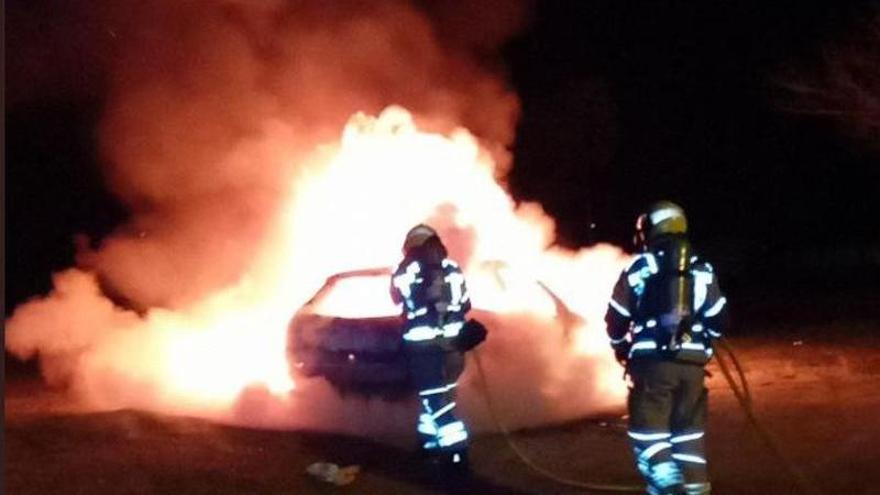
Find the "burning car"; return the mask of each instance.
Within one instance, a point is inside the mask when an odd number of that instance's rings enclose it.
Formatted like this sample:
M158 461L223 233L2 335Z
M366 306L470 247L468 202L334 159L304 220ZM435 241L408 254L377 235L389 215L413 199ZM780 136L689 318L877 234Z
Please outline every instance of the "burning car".
M340 391L393 398L410 394L406 364L402 349L403 322L399 308L392 303L389 294L391 269L377 268L339 273L329 277L320 289L295 314L288 327L288 357L292 373L312 377L322 376ZM565 338L581 320L560 298L541 282L512 274L503 262L489 262L467 275L475 306L468 316L482 322L491 330L503 325L503 321L520 311L536 312L557 320ZM530 309L512 305L512 301L530 300Z

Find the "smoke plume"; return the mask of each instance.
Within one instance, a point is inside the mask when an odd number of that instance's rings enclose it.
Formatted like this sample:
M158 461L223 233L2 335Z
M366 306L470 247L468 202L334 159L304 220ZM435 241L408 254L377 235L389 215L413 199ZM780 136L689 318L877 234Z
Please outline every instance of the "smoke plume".
M39 356L44 375L52 384L65 384L98 407L131 407L212 414L254 424L312 427L363 432L352 418L385 419L368 430L387 428L396 417L409 426L409 412L387 404L370 405L378 414L362 414L362 403L340 397L321 383L299 383L289 400L279 400L274 388L284 389L285 383L252 386L256 379L279 370L260 369L266 362L242 362L240 355L278 352L248 336L271 327L278 334L267 342L283 345L286 321L320 280L288 293L278 293L284 282L262 283L286 271L266 259L307 258L300 252L268 257L279 238L290 193L315 171L310 167L326 143L336 142L344 125L357 111L375 115L393 103L411 110L421 128L447 133L463 126L495 161L494 176L502 181L510 162L505 149L513 142L519 103L499 70L497 49L527 21L528 8L524 3L480 2L416 4L404 1L357 2L285 1L206 0L192 1L107 2L92 16L111 37L102 37L100 62L106 64L106 102L100 126L100 149L107 185L130 210L130 220L108 237L79 249L76 266L55 275L53 292L19 307L7 322L6 347L19 358ZM189 389L220 387L228 369L254 366L253 376L228 377L241 393L232 412L200 400L187 401ZM172 338L194 353L207 351L226 361L208 370L196 369L185 356L161 351ZM522 410L522 425L588 411L590 404L569 404L547 409ZM541 377L542 352L554 352L556 342L518 368L498 367L500 381L511 383L524 376ZM596 285L604 291L619 269L621 254L613 250L598 254L603 268ZM173 394L159 386L153 370L161 360L168 380L180 386ZM209 327L231 338L222 345L202 340ZM571 395L582 399L598 392L584 379L565 382L591 390ZM288 298L280 313L257 301ZM520 404L536 378L529 378L512 400ZM498 345L512 356L525 351L509 343ZM577 364L584 373L607 362ZM307 246L334 251L316 240ZM466 235L452 247L474 242ZM218 404L229 402L218 388ZM571 392L546 392L561 399ZM306 415L289 412L305 409L313 412Z

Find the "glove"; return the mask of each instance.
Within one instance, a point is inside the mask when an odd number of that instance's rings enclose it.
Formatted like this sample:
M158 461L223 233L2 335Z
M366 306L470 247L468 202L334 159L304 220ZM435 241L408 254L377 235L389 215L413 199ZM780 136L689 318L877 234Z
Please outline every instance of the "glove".
M464 325L455 342L455 346L459 351L464 352L472 349L484 341L487 335L487 330L478 320L470 319Z

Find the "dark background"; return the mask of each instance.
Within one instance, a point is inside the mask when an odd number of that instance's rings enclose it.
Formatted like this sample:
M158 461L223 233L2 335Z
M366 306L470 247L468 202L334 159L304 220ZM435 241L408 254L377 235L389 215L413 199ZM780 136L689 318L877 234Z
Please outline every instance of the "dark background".
M628 246L635 216L652 201L669 197L686 207L695 244L717 266L740 323L762 321L794 325L812 322L880 316L880 194L880 161L867 143L853 139L838 122L787 110L789 101L779 82L792 64L821 72L831 45L844 39L878 12L872 2L641 2L591 1L541 3L531 32L507 47L513 78L524 103L512 183L517 197L538 199L559 222L562 242L576 246L605 240ZM865 44L867 57L877 57L880 44Z
M879 157L828 120L781 111L774 76L789 61L818 64L823 45L845 35L870 14L870 2L828 2L584 1L537 3L530 27L504 47L504 58L523 106L510 185L517 199L540 201L559 224L560 243L571 247L609 241L628 248L634 217L650 202L667 197L681 203L688 212L696 245L715 263L739 314L758 314L757 305L769 298L787 308L765 314L834 319L851 312L876 315L880 272ZM126 212L103 187L96 152L96 128L102 104L100 74L72 70L81 80L70 80L66 90L22 99L28 79L7 74L6 111L6 315L23 300L49 290L51 272L73 264L73 237L80 232L99 238L125 219ZM7 2L7 70L19 68L39 25L21 27L23 3ZM814 302L827 301L821 314Z

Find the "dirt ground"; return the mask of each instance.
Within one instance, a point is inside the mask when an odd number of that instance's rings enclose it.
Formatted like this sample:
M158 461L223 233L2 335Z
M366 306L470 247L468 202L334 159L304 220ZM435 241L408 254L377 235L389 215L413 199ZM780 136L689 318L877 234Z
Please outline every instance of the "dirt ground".
M7 378L5 393L5 494L271 494L388 493L414 494L447 492L516 494L585 493L538 477L521 464L500 434L477 435L472 445L473 478L465 484L438 487L413 462L407 449L365 439L303 432L257 430L219 425L200 419L165 416L128 410L97 413L79 412L61 392L46 389L36 379ZM876 324L864 324L857 335L841 341L825 337L823 329L766 337L732 339L752 385L756 413L788 458L811 479L818 494L875 494L880 487L880 420L880 332ZM709 383L711 389L709 452L715 494L790 494L801 493L781 461L767 450L747 421L716 367ZM612 415L585 419L563 425L515 433L515 441L541 465L565 477L600 482L633 484L639 481L628 449L621 412ZM324 484L304 475L306 465L321 460L362 466L363 471L353 484L343 487Z

